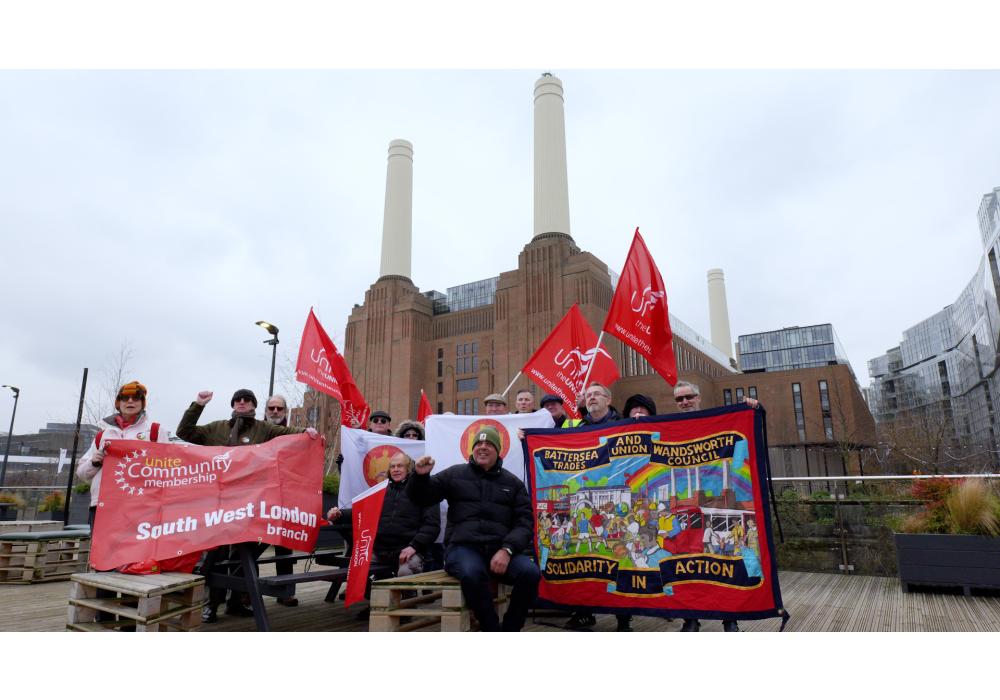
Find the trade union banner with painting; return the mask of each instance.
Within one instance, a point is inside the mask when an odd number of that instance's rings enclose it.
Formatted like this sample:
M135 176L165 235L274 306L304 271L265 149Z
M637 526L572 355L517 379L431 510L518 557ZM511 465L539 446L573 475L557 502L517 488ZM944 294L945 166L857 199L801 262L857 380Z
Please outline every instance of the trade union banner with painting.
M781 599L766 494L765 442L763 436L763 412L740 405L687 414L649 417L575 429L526 431L525 453L536 516L534 543L542 575L538 598L555 605L593 608L597 611L710 619L755 619L785 615Z
M195 553L219 545L250 541L280 545L302 551L312 551L315 545L322 503L323 441L300 434L279 437L260 445L215 447L141 441L111 440L106 451L89 563L97 570L109 570L136 563L148 563L139 569L148 572L156 571L157 564L180 557L190 559Z

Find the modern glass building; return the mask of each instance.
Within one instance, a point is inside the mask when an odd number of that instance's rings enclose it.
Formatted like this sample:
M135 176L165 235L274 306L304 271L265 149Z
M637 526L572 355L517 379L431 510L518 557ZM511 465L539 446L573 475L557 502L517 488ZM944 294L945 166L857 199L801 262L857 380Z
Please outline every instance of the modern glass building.
M745 373L767 371L780 371L849 363L844 350L831 324L821 324L811 326L786 328L779 330L739 336L737 344L740 370Z
M993 463L997 462L997 413L1000 408L1000 358L998 354L1000 335L1000 269L997 264L1000 253L1000 191L1000 186L983 196L979 211L979 225L984 251L974 276L955 302L904 332L900 344L868 362L872 382L868 392L870 405L877 422L887 423L918 410L932 415L954 435L953 444L964 447L977 447L993 454Z

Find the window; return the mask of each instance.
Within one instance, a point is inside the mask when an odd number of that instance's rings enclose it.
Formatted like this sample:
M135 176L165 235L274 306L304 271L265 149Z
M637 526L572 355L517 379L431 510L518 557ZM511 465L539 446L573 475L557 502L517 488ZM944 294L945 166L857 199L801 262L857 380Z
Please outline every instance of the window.
M437 377L440 378L443 376L443 360L439 359L437 362Z
M733 402L732 397L732 389L724 389L723 391L724 405L732 405Z
M460 379L456 381L456 387L458 392L462 392L479 391L479 386L478 377L472 377L474 378Z
M826 380L820 380L819 383L821 409L824 427L825 436L827 440L834 440L833 430L831 408L828 393L828 385Z
M744 399L744 391L742 387L736 389L736 403L742 403Z
M805 442L805 425L801 392L801 387L799 383L792 383L793 404L799 440L801 442Z
M456 345L456 363L455 368L457 374L469 374L478 371L478 342L467 343Z
M443 355L444 353L443 348L438 348L437 353L437 357L439 360L443 359Z
M438 381L437 386L437 392L439 395L443 393L443 383Z
M750 398L757 399L757 390L755 386L750 386L748 389L748 394Z
M443 403L438 401L437 406L437 412L439 415L444 413L443 407Z

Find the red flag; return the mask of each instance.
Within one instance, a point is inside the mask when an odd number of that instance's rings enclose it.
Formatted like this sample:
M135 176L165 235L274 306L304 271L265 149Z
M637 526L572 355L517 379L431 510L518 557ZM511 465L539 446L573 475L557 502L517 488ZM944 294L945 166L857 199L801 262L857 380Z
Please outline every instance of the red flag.
M612 301L603 329L620 339L640 353L659 374L672 386L677 382L676 362L673 350L666 291L662 278L637 228Z
M575 418L579 418L576 401L583 390L583 384L590 370L590 380L609 386L619 378L619 373L613 360L603 344L598 348L598 338L583 316L575 303L538 348L521 370L542 388L562 398L565 410ZM592 361L595 365L590 369Z
M418 413L417 420L423 423L429 415L433 415L433 411L430 403L423 389L421 389L421 397L418 409Z
M338 400L342 405L341 418L342 425L349 427L365 426L371 410L354 381L346 362L315 316L314 311L310 309L301 340L296 369L296 379Z
M388 481L386 479L365 491L352 500L352 516L353 546L349 567L345 597L345 607L364 599L365 590L371 563L371 558Z
M170 560L181 559L218 545L248 541L263 542L311 552L317 538L321 505L321 480L324 450L322 441L303 435L286 435L256 446L208 446L113 439L106 448L104 474L91 544L90 563L96 570L109 570L131 564L128 572L177 569Z

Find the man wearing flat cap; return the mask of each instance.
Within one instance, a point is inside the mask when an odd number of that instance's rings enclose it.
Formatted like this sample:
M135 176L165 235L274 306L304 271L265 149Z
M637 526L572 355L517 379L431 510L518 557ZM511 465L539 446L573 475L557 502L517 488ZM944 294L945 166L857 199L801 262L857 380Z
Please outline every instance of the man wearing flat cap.
M314 439L318 438L317 430L310 427L304 430L275 424L265 420L257 420L255 413L258 404L254 393L248 389L238 389L231 398L232 416L227 420L214 421L200 426L196 423L214 394L210 391L201 391L185 412L176 430L177 436L190 443L208 446L240 446L260 444L280 436L304 432ZM212 587L209 594L209 601L203 609L202 620L207 623L217 622L217 606L226 600L226 589ZM226 614L238 616L250 616L254 614L241 602L237 593L233 591L226 606ZM207 569L220 557L227 558L229 554L227 545L207 552L203 567Z
M507 402L503 395L498 393L488 395L484 400L485 410L485 415L502 415L507 414Z
M537 565L524 553L530 547L533 525L531 501L522 481L502 467L500 434L493 426L484 426L478 429L468 462L452 466L430 477L435 462L430 455L419 458L406 490L412 501L423 507L432 506L447 498L449 504L445 537L445 570L460 581L465 600L479 621L481 631L520 631L536 596L540 575ZM501 624L495 609L489 583L491 576L514 586L509 606Z

